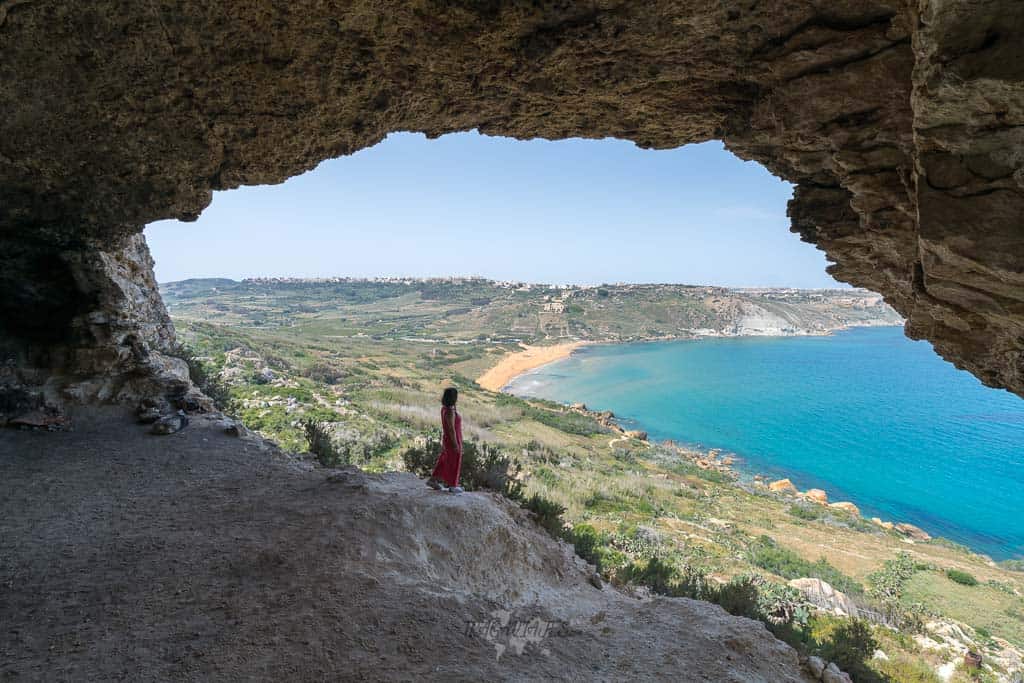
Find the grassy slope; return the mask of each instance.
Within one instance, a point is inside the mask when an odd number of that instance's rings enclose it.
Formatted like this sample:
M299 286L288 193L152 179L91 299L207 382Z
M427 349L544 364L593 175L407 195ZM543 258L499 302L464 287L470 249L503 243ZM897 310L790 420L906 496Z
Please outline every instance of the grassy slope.
M198 287L173 287L168 298L181 337L230 377L238 412L247 423L292 449L305 448L299 421L309 416L333 422L337 438L359 446L352 451L355 463L374 471L401 468L400 451L420 435L437 432L437 397L444 382L456 379L469 438L489 440L516 454L523 463L527 493L539 493L566 506L570 523L586 522L615 539L627 557L639 536L682 561L701 566L720 578L766 569L751 564L751 549L763 534L810 563L822 558L852 581L866 585L868 575L901 551L908 551L923 565L967 570L985 584L970 588L955 585L939 571L919 571L908 583L903 600L920 602L930 609L1024 646L1024 574L1006 571L982 558L942 542L911 544L899 536L837 512L821 513L818 519L803 519L790 501L726 483L691 466L689 453L632 440L616 440L594 423L574 422L549 406L535 405L480 389L470 380L498 359L509 345L490 343L428 343L402 340L404 336L461 341L488 335L486 325L513 327L525 294L504 292L489 286L456 288L444 305L406 287L378 286L325 288L289 286L234 287L221 285L221 293ZM902 657L921 657L911 641L887 641ZM493 302L499 295L513 302L497 307ZM261 376L268 367L274 375L269 381ZM684 306L662 301L665 308ZM471 306L489 297L492 303Z

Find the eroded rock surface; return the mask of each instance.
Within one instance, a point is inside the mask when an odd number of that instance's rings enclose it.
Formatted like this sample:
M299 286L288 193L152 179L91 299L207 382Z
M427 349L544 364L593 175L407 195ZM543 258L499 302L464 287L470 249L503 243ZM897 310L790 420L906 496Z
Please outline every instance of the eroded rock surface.
M793 683L808 680L793 649L773 637L762 623L729 615L717 605L681 598L636 599L615 587L592 585L593 568L574 555L572 547L554 540L517 505L495 494L477 492L456 496L431 490L410 474L377 475L309 468L256 438L227 436L218 420L203 415L183 431L157 438L119 412L101 420L85 419L74 406L79 426L73 434L0 431L0 479L7 487L0 506L0 678L95 680L393 681L397 680L576 681L699 681Z
M837 278L881 292L908 320L908 334L933 341L938 352L988 383L1024 395L1024 201L1024 3L1008 0L698 2L693 0L566 2L319 2L61 2L25 0L0 4L0 238L3 242L3 341L20 368L40 367L48 377L126 377L135 372L118 345L128 334L153 351L171 330L156 295L137 235L146 223L164 217L195 218L209 202L213 190L282 181L322 161L372 145L394 130L422 131L432 136L476 127L486 134L549 138L614 136L659 149L718 138L743 159L756 160L798 186L789 208L793 230L828 253ZM117 396L118 389L62 381L83 396ZM84 334L89 313L114 320L97 335ZM133 285L108 272L110 259L136 264L123 273ZM47 310L46 324L19 319L21 310ZM29 348L37 354L37 364L25 363ZM80 277L83 269L108 280ZM124 294L94 297L113 288Z

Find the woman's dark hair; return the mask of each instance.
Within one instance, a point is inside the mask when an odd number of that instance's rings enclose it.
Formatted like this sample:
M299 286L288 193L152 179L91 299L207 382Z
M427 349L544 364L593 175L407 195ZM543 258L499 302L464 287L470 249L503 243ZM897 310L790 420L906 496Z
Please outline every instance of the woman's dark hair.
M450 387L444 390L442 397L442 405L448 407L452 407L456 404L458 396L458 392L456 388Z

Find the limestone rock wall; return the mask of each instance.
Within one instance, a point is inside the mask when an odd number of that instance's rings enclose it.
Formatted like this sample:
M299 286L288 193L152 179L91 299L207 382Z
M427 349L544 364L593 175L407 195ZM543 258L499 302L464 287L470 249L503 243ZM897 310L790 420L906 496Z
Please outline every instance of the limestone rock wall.
M173 326L161 300L153 274L153 262L142 234L133 234L106 250L88 246L66 247L52 254L39 247L34 252L24 249L22 241L10 240L0 259L4 266L0 281L11 298L4 301L4 315L0 325L0 347L5 361L0 373L4 399L0 401L0 413L39 407L39 403L54 407L67 401L82 402L135 401L142 397L183 397L193 391L186 362L172 355L176 345Z
M148 372L146 361L129 361L119 340L132 336L152 351L169 339L170 329L134 235L156 218L195 218L218 189L284 180L327 159L373 145L391 131L413 130L433 136L476 127L486 134L549 138L614 136L661 149L714 138L797 185L789 210L794 231L827 252L837 278L881 292L908 320L909 335L930 339L941 354L989 383L1024 395L1024 101L1022 43L1024 4L1013 0L653 0L649 2L510 0L372 2L363 0L89 2L18 0L0 4L0 198L0 238L5 246L3 337L20 359L46 350L40 373L96 378ZM14 318L32 304L53 313L41 327ZM85 312L111 320L103 333L90 329ZM88 396L117 396L117 389L88 383ZM60 355L70 339L84 353Z

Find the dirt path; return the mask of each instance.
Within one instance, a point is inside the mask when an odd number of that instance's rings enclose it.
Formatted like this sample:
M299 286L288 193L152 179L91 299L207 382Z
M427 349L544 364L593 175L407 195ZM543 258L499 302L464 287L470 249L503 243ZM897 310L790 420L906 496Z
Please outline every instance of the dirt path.
M203 419L174 436L154 437L122 415L106 414L68 434L0 431L0 678L80 680L603 680L644 679L778 682L801 679L795 653L755 622L728 616L717 606L681 599L638 600L611 588L596 589L586 581L589 570L568 548L542 533L523 511L495 495L477 493L457 497L430 491L415 477L317 469L251 440L230 437Z

